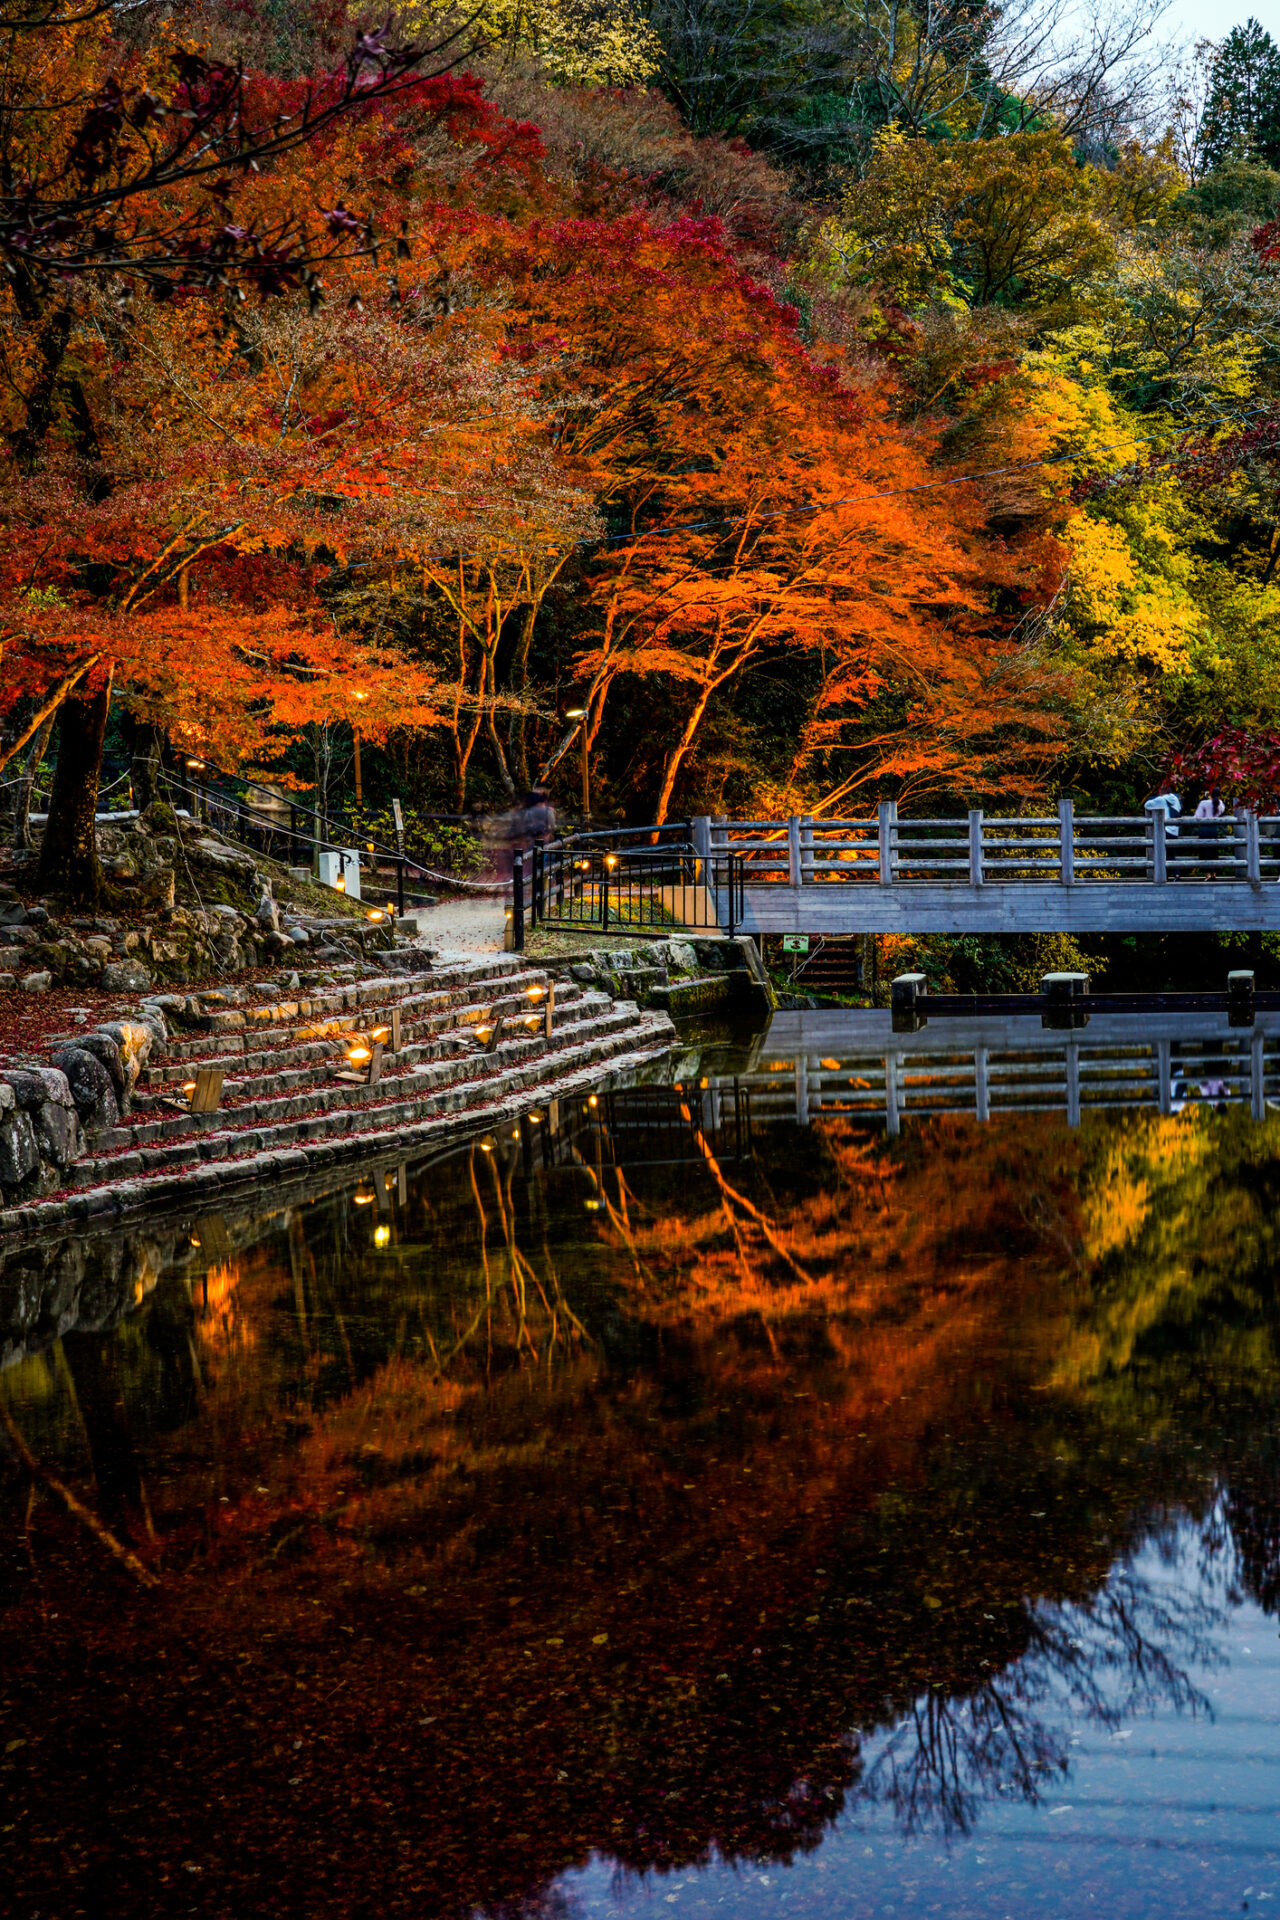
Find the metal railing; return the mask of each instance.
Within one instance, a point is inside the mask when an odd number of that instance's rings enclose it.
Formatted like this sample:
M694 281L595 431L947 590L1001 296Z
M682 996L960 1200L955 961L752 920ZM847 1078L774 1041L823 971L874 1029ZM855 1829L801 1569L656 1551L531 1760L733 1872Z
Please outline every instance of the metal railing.
M522 951L526 923L561 930L606 932L651 938L703 930L733 934L743 918L743 865L734 852L706 858L687 839L656 847L634 843L642 829L599 837L603 844L593 844L585 835L516 853L513 863L513 946Z
M1135 881L1158 885L1209 880L1255 885L1280 879L1280 817L1241 812L1215 820L1186 819L1167 824L1162 811L1129 816L1077 815L1070 800L1061 802L1056 815L987 816L979 809L951 818L899 818L894 802L881 803L874 818L834 821L797 815L782 821L712 819L694 823L694 839L704 828L712 857L735 854L742 863L747 886L908 885L982 886L1046 882L1068 886Z

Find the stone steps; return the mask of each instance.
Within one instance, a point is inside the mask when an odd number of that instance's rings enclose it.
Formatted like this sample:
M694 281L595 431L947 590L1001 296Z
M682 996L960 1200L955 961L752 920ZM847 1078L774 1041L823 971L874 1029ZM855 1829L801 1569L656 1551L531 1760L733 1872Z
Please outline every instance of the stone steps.
M278 1165L320 1164L455 1124L461 1116L486 1116L557 1096L557 1089L602 1075L616 1060L643 1060L666 1049L674 1036L668 1017L580 983L556 982L553 1032L544 1033L549 976L517 956L498 955L457 962L441 970L359 980L259 1005L240 989L157 1002L173 1028L164 1047L147 1055L138 1075L133 1107L109 1130L89 1135L84 1153L62 1167L62 1187L47 1198L32 1197L0 1214L0 1232L89 1219L133 1208L196 1199L216 1187L251 1181ZM400 1010L401 1047L383 1057L381 1076L373 1086L336 1077L346 1064L347 1036L390 1025L392 1009ZM223 1103L209 1115L176 1110L166 1097L206 1065L223 1069ZM502 1014L507 1024L496 1049L477 1042L473 1030Z
M104 1155L160 1145L193 1135L270 1128L327 1111L392 1104L398 1099L418 1096L425 1084L434 1087L491 1075L539 1053L549 1053L598 1031L609 1031L617 1021L629 1026L638 1010L622 1002L623 1014L604 996L590 996L568 1011L580 1017L561 1023L557 1009L556 1030L550 1043L541 1034L502 1041L494 1053L472 1046L450 1057L400 1068L402 1056L394 1056L377 1085L362 1087L315 1075L296 1088L271 1097L226 1104L210 1115L171 1113L164 1118L124 1124L94 1138L94 1159L80 1162L76 1176Z
M164 1063L148 1069L141 1083L144 1090L179 1087L189 1080L192 1068L215 1065L224 1067L228 1080L307 1070L311 1065L336 1061L342 1056L341 1037L387 1024L393 1007L400 1006L402 1049L428 1044L442 1036L502 1013L509 1019L527 1019L545 1007L545 988L530 970L493 980L483 994L472 981L438 992L407 994L339 1015L298 1016L306 1023L243 1035L225 1034L169 1045ZM556 1018L566 1015L586 997L580 987L556 988ZM537 998L530 996L529 983L537 983Z
M495 1125L517 1113L534 1097L543 1102L589 1090L603 1071L639 1065L670 1048L674 1034L668 1019L660 1013L643 1014L629 1002L614 1003L612 1030L561 1047L481 1081L468 1080L410 1101L400 1100L374 1109L349 1107L274 1130L269 1140L254 1130L204 1135L181 1143L150 1168L131 1164L142 1155L107 1155L97 1162L97 1183L0 1212L0 1232L42 1232L139 1209L208 1202L217 1193L397 1148L410 1148L456 1125L462 1115Z

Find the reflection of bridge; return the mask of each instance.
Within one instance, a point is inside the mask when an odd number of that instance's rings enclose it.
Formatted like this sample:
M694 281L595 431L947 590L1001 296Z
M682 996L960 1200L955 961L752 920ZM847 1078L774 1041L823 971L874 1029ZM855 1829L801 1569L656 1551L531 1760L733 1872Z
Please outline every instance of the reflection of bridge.
M1031 1111L1063 1112L1072 1126L1091 1110L1139 1106L1170 1113L1188 1106L1245 1106L1259 1121L1280 1097L1280 1014L1259 1014L1251 1031L1230 1030L1225 1019L1202 1015L1093 1015L1087 1028L1070 1033L1043 1030L1035 1020L1008 1016L953 1020L915 1034L893 1033L888 1012L777 1012L743 1068L733 1075L710 1075L707 1098L747 1100L754 1125L785 1117L805 1125L824 1115L842 1115L899 1131L904 1118L958 1113L982 1120Z
M882 803L875 818L837 821L797 817L775 822L700 818L693 822L693 842L716 889L721 921L749 933L1061 932L1263 930L1280 926L1280 818L1248 814L1167 828L1163 815L1077 816L1068 800L1054 816L899 819L893 803Z

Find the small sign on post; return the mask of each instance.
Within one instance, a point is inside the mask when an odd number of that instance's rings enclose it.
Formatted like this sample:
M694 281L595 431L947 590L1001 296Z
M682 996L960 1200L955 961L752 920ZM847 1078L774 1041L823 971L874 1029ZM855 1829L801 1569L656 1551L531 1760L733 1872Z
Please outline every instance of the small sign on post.
M391 803L398 851L402 856L404 852L404 823L401 803L398 798L393 798Z
M199 1071L189 1104L191 1113L206 1113L215 1111L220 1104L225 1070L216 1068L205 1068Z
M809 935L783 935L782 940L782 951L803 954L808 954L810 944Z

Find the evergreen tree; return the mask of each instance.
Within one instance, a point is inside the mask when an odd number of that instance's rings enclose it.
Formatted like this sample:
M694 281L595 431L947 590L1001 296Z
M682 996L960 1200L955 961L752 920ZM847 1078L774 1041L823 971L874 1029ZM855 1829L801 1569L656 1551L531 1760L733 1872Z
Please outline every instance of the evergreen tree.
M1232 158L1280 167L1280 51L1268 32L1252 17L1241 27L1235 27L1216 49L1210 73L1209 90L1202 129L1202 144L1208 165L1213 168Z

